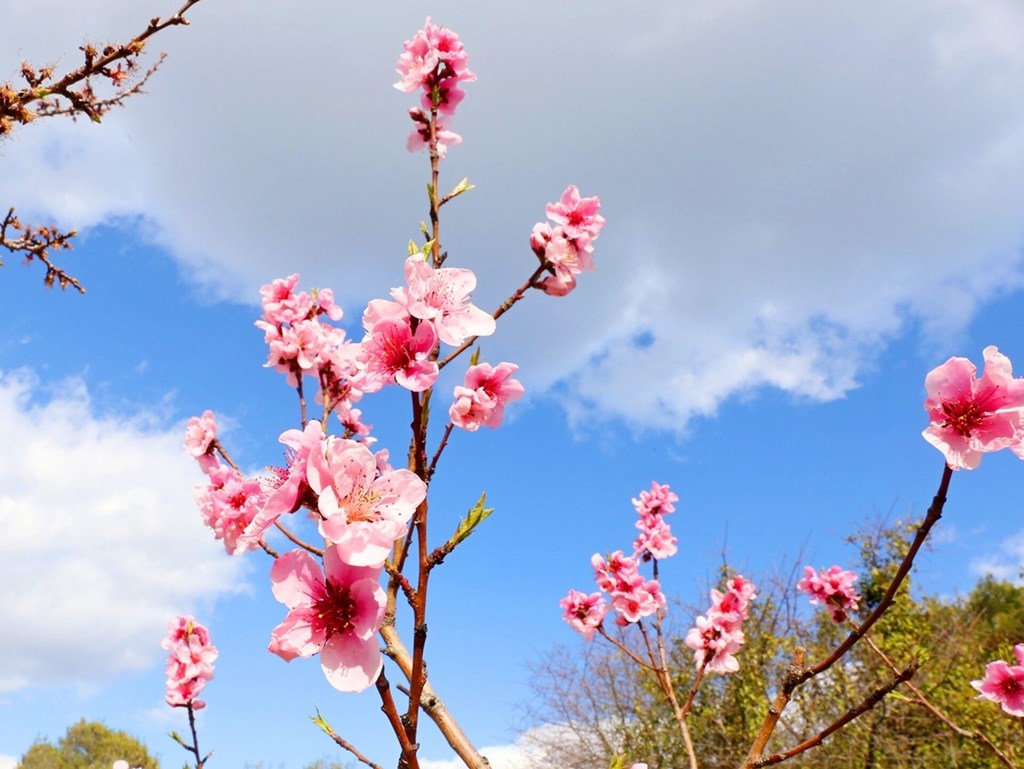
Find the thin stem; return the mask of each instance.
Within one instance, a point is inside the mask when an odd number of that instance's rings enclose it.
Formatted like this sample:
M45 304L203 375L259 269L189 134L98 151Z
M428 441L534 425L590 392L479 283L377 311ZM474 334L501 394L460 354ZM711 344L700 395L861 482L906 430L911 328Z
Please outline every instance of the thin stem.
M332 728L325 724L321 724L321 727L336 744L343 749L349 752L360 762L374 769L382 769L381 766L366 757L348 741L338 735Z
M292 543L309 552L315 555L322 557L324 553L323 549L317 548L305 542L297 537L278 520L274 522L275 527L283 533Z

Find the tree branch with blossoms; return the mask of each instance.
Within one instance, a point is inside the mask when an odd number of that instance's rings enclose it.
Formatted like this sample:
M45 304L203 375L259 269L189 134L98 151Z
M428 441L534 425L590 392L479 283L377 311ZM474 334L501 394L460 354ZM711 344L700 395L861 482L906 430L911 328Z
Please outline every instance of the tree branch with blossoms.
M489 763L470 742L436 692L427 674L429 575L491 515L483 494L446 538L431 542L429 486L445 451L458 434L501 427L506 406L524 395L513 362L487 363L476 349L460 384L453 389L446 423L438 440L430 423L439 372L479 339L495 333L497 318L472 304L476 278L470 269L444 266L449 256L442 246L441 208L474 187L465 178L447 195L439 196L440 162L461 139L449 126L463 95L461 84L475 80L459 36L430 22L407 43L397 65L399 90L420 93L420 106L409 111L414 124L407 148L427 150L431 166L428 187L430 230L423 226L424 246L411 243L403 267L405 285L393 288L389 299L371 299L362 314L362 340L351 339L337 323L343 316L329 288L309 293L297 290L299 275L275 280L261 288L263 315L256 323L269 349L265 366L282 374L299 399L300 428L281 433L286 463L252 479L243 475L220 445L212 412L190 421L185 444L208 479L195 493L203 518L232 555L268 547L265 537L276 526L299 548L276 556L271 569L271 590L289 611L283 622L271 631L270 651L287 660L318 655L328 683L343 693L376 687L386 719L400 748L399 766L418 769L420 710L427 714L468 768L481 769ZM583 198L572 185L547 210L551 224L536 226L546 233L544 243L530 239L541 266L513 298L533 287L559 297L568 293L582 269L593 269L590 254L603 223L597 198ZM356 405L365 397L394 385L408 391L410 435L404 468L393 468L389 450L375 448L376 439ZM320 420L307 419L307 376L317 383L316 402L323 407ZM385 659L393 662L406 682L393 685L384 671ZM323 549L309 545L301 528L313 526L324 542ZM546 271L560 280L557 291L538 278ZM412 642L403 642L398 627L408 622ZM362 762L370 760L334 732L348 748ZM302 510L309 515L285 526L282 522ZM344 431L335 435L328 422L337 417ZM403 599L411 616L403 618ZM374 638L384 640L383 654Z

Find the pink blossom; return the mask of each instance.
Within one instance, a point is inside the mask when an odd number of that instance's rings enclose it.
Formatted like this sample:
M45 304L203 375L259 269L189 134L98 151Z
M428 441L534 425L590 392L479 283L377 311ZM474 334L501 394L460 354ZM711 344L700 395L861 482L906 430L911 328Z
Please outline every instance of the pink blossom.
M265 483L266 498L261 508L246 527L240 539L242 544L251 549L256 548L265 533L281 515L293 513L304 504L315 506L315 495L311 494L307 480L307 466L310 456L322 453L324 439L323 426L319 421L311 420L303 430L292 429L281 433L279 441L285 445L287 467L276 469L273 477Z
M437 345L438 339L434 324L428 320L418 321L414 332L412 326L414 322L401 306L393 303L376 300L369 304L363 318L363 323L367 333L362 343L361 359L365 366L365 383L367 391L375 391L388 384L397 383L413 392L421 392L431 387L439 374L438 364L430 358Z
M1024 642L1013 646L1018 665L1010 665L1001 659L987 664L984 678L970 682L972 686L981 693L976 698L999 703L1003 711L1012 716L1024 717Z
M659 560L670 557L678 552L677 539L672 533L670 527L660 515L643 515L635 524L640 533L634 542L634 548L635 554L647 560L652 557Z
M699 669L703 668L708 672L723 674L736 672L740 667L735 655L742 646L745 640L742 630L727 628L715 622L713 617L698 616L695 621L697 625L690 629L685 639L686 645L695 652L695 666Z
M595 580L599 588L607 593L622 592L629 592L644 581L638 570L638 565L635 559L624 555L622 551L617 551L604 558L599 553L592 556L591 563L595 572Z
M234 468L214 463L207 471L209 484L194 487L193 494L205 524L213 531L216 539L222 540L228 553L234 555L254 549L258 546L258 537L254 540L245 537L244 533L263 508L265 501L265 490L259 481L246 478Z
M434 25L429 16L423 29L415 34L413 38L404 44L405 51L395 65L401 79L394 86L407 93L422 87L425 96L427 109L434 107L447 114L451 114L463 95L458 83L475 81L476 77L468 68L468 56L456 32Z
M575 288L576 276L587 270L594 270L592 259L593 244L604 224L604 219L597 213L601 204L598 198L581 198L575 185L570 185L557 203L547 204L547 216L556 223L554 227L547 223L538 223L533 229L530 239L531 247L540 260L543 268L551 274L533 284L551 295L564 296Z
M460 346L467 337L492 335L496 325L493 317L470 302L470 294L476 286L476 278L472 270L461 268L435 268L420 255L412 255L405 261L405 275L408 289L397 288L392 290L392 296L412 317L433 322L440 341L453 346Z
M666 607L666 599L660 588L660 583L656 580L642 580L626 589L615 590L611 594L611 605L619 614L615 622L621 626L637 622L644 617L654 615Z
M563 619L584 636L587 641L592 640L594 634L603 621L607 609L605 600L598 591L589 595L573 589L561 600L560 605L564 610Z
M661 485L656 482L652 482L650 491L641 491L638 498L633 498L632 502L638 514L642 515L649 514L655 514L660 515L669 514L675 511L674 503L679 500L678 495L671 491L668 484Z
M191 417L187 422L184 446L186 451L198 461L203 471L207 472L217 461L214 453L215 443L217 436L217 427L214 413L207 409L201 417Z
M519 368L514 364L502 361L495 368L486 363L469 366L463 385L454 387L455 401L449 411L449 417L454 425L468 431L476 431L481 425L496 429L502 422L504 409L507 404L520 398L524 392L524 388L518 380L509 377Z
M805 566L804 576L797 584L797 589L810 596L811 603L824 605L829 612L834 623L840 624L846 621L850 612L857 609L860 598L854 586L857 576L855 572L841 569L837 564L826 570L823 569L817 574L811 566Z
M287 606L289 611L283 622L272 631L269 650L287 661L320 653L322 667L328 680L336 689L349 692L362 691L374 683L382 670L382 656L374 637L382 622L386 606L386 597L379 583L380 569L353 566L343 562L335 547L328 547L324 554L324 572L306 551L294 550L277 558L271 570L272 591L276 599Z
M924 405L932 423L922 432L925 439L945 454L948 466L953 469L975 469L980 463L982 453L1009 447L1019 450L1024 422L1024 379L1012 377L1011 362L992 345L983 350L985 364L982 378L976 378L976 367L966 358L954 357L930 372L925 379L927 397Z
M321 533L336 545L338 556L347 563L359 566L380 567L384 562L393 543L407 532L407 523L426 495L426 486L419 477L404 468L378 474L377 459L365 445L352 440L333 437L328 439L324 451L311 455L307 471L309 485L317 500Z
M678 501L678 496L670 490L669 486L652 482L650 491L641 491L638 498L634 498L632 502L639 516L636 527L641 533L634 542L635 555L646 561L653 557L660 560L672 556L678 551L677 540L672 534L669 526L662 517L675 511L674 502Z
M429 149L431 136L429 118L420 108L411 108L408 113L415 124L407 139L407 151L412 152L420 150ZM435 134L438 157L443 160L446 156L448 148L462 143L462 136L449 129L449 122L446 118L438 116L435 121Z
M756 598L755 585L741 575L736 575L727 582L725 593L713 588L711 592L712 604L705 616L697 616L694 627L687 634L685 642L695 653L695 664L698 669L705 668L708 672L723 673L735 672L739 667L735 655L745 642L742 626L748 615L750 601Z
M600 203L599 197L581 198L576 185L571 185L565 189L558 203L551 203L547 205L546 212L548 218L562 226L566 237L572 239L577 239L584 236L596 238L606 221L599 215Z
M166 702L173 707L190 707L194 710L202 709L206 704L197 697L209 679L213 679L213 663L218 655L217 649L210 642L208 630L189 616L179 616L168 624L168 634L161 643L162 647L170 652L167 661Z
M300 278L299 274L295 273L284 279L277 279L261 287L260 292L263 298L261 302L264 313L264 321L273 325L293 324L305 319L309 316L313 306L313 300L308 294L304 293L295 294L294 290Z

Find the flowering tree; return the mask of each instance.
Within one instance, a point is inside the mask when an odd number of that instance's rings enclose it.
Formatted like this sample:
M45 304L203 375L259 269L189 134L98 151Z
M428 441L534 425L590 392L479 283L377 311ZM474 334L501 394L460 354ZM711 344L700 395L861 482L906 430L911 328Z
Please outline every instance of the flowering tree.
M288 662L317 656L327 681L341 693L374 689L401 754L399 766L417 769L421 712L429 717L468 768L488 766L446 707L427 671L430 576L491 513L482 493L459 522L438 521L431 513L431 485L450 443L463 433L501 426L506 407L524 394L513 362L482 362L479 340L497 332L497 321L532 291L565 298L594 264L594 245L604 225L599 201L568 185L525 239L534 255L523 282L492 312L473 304L476 277L468 269L448 266L442 236L442 209L473 188L465 179L441 194L440 163L463 139L452 128L465 85L476 79L458 35L427 20L399 55L397 89L419 95L407 148L426 151L429 163L428 214L419 243L410 240L400 286L365 306L357 337L338 324L344 316L330 289L302 291L298 274L274 280L261 288L263 316L256 322L268 347L267 366L282 374L297 396L297 418L280 434L285 463L255 477L242 471L220 440L214 413L191 419L184 444L207 479L195 492L202 517L230 555L261 551L272 558L270 590L285 607L280 624L269 630L269 651ZM941 516L954 470L977 468L983 452L1006 448L1024 456L1024 380L1014 379L1006 356L989 347L982 377L966 359L953 358L927 376L928 441L944 452L946 463L934 501L877 600L864 612L854 573L837 565L819 570L807 566L798 585L844 632L816 658L797 645L761 716L742 766L751 769L798 757L862 717L915 675L917 660L893 662L868 636L894 607L919 550ZM654 483L634 500L638 533L631 550L592 556L598 592L571 591L562 603L566 619L589 640L603 638L648 674L656 692L668 702L691 768L700 765L688 721L710 679L737 674L748 642L748 624L760 598L752 581L728 571L683 639L693 674L679 697L678 668L664 625L668 605L657 564L679 550L666 518L679 500L668 485ZM0 88L0 133L40 115L83 114L94 120L139 88L123 84L147 38L170 25L186 23L184 14L199 0L191 0L166 22L156 19L128 45L84 50L85 65L64 77L23 67L24 89ZM838 672L863 640L890 669L883 681L845 709L776 748L777 730L797 691ZM193 717L217 653L205 628L186 616L172 622L168 639L168 704L188 712L192 742L176 738L204 766ZM403 462L393 463L391 450L379 447L361 408L363 397L398 387L409 403L410 435ZM0 226L2 244L47 264L47 284L80 285L48 261L48 251L66 247L71 234L21 225L11 210ZM1012 717L1021 717L1024 646L1013 647L1018 665L992 661L975 687ZM379 766L319 714L315 721L336 743L368 766ZM436 389L444 367L466 366L450 397ZM116 94L102 99L92 92L90 77L108 79ZM280 553L269 535L283 534L291 549ZM923 705L928 697L910 688Z

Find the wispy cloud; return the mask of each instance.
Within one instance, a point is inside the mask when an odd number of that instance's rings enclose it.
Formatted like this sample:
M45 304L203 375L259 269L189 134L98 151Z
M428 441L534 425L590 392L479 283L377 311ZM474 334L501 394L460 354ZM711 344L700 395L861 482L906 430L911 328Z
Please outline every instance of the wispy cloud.
M1009 581L1019 585L1024 585L1024 530L1000 543L998 550L984 557L973 560L971 564L972 573L982 577L991 576L997 579Z

